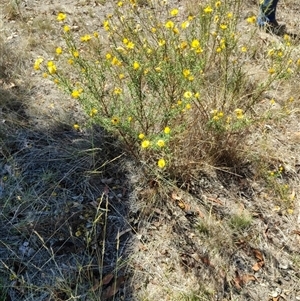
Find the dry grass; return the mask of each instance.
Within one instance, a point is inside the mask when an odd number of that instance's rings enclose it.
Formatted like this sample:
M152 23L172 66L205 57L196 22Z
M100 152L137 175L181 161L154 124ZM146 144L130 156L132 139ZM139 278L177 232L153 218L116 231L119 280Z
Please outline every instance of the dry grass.
M155 176L155 172L147 173L147 167L124 153L121 143L98 127L76 131L72 127L75 122L83 122L85 116L76 102L57 91L54 85L36 75L31 69L37 55L37 46L46 56L52 48L50 39L59 34L51 22L58 11L68 11L75 27L84 22L86 28L99 29L99 21L111 9L111 1L83 2L74 5L71 1L47 3L38 8L29 0L26 7L19 1L3 1L0 10L3 15L0 39L0 226L0 300L142 300L146 301L159 300L297 300L300 296L299 285L300 277L299 230L300 219L299 188L300 140L298 75L288 80L279 80L273 83L252 109L256 112L268 110L268 119L251 129L252 134L239 145L243 158L231 152L236 146L234 140L229 141L228 150L216 158L202 155L208 150L199 149L198 144L207 138L197 136L196 131L180 136L181 147L175 148L174 155L181 158L169 178ZM284 39L257 31L252 38L253 47L257 47L256 56L244 64L251 76L245 87L250 90L266 76L265 62L259 50L282 45ZM290 0L280 3L279 17L288 21L288 28L298 31L297 16L290 12L298 3ZM247 3L239 25L247 40L249 32L243 19L256 12L255 3ZM300 57L299 41L294 40L292 56L295 61ZM185 11L194 11L194 1L184 1ZM289 116L280 114L288 103ZM271 98L276 101L270 106ZM293 96L293 102L286 102Z

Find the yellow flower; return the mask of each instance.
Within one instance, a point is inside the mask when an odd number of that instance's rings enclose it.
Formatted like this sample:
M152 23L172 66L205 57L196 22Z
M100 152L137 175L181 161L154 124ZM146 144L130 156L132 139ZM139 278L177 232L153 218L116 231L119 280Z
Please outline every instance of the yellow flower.
M170 127L169 128L168 126L164 128L164 133L166 134L170 134L171 130Z
M44 77L42 78L47 78L48 76L49 75L45 72L45 74L44 72L42 76Z
M112 56L110 53L107 53L105 56L106 59L109 60L113 57Z
M80 92L77 90L73 90L71 94L72 97L74 98L78 98L80 96Z
M184 77L186 77L187 78L190 74L190 70L188 69L184 69L183 72Z
M114 56L111 62L111 64L117 66L121 66L122 65L121 61L120 61L115 57Z
M69 60L68 58L68 64L72 65L73 63L74 65L74 60L70 58Z
M187 29L185 28L189 27L189 23L190 25L189 21L185 21L181 24L181 28L183 29Z
M190 99L188 98L190 98L194 95L193 94L191 91L187 91L183 94L184 98Z
M215 4L216 9L217 8L221 6L221 1L217 1Z
M111 123L114 125L117 125L120 121L121 120L117 117L115 116L111 119Z
M158 30L154 27L152 27L151 30L152 33L154 33Z
M70 31L70 27L68 25L64 25L63 29L65 33L66 32L69 32Z
M150 141L148 140L143 140L145 141L142 141L141 146L143 149L144 147L144 149L149 147L150 145Z
M247 18L247 22L251 24L251 23L255 23L256 21L256 16L252 16Z
M157 164L159 168L163 169L165 167L166 163L164 159L162 158L158 160Z
M237 109L234 111L236 114L237 119L241 119L244 118L243 111L242 109Z
M57 55L63 54L62 53L62 48L61 47L57 47L56 50L55 50Z
M171 16L175 16L178 15L179 11L177 8L175 8L171 10L170 13Z
M170 20L165 23L165 27L169 29L173 29L174 27L174 22L173 22Z
M92 108L90 112L90 117L94 117L98 112L99 111L95 108Z
M118 7L122 7L123 6L123 2L121 1L120 1L117 3Z
M66 18L66 14L60 12L57 16L57 21L64 21Z
M79 130L80 128L80 127L76 122L73 126L73 127L75 130Z
M43 58L40 58L36 59L36 60L34 64L34 69L36 70L40 70L40 65L43 61Z
M115 95L119 95L122 94L122 89L118 87L116 87L113 92Z
M227 18L230 19L233 17L233 13L232 12L228 12L227 14Z
M225 24L221 24L220 27L222 30L226 30L227 29L227 25Z
M48 70L50 74L55 74L57 70L56 67L56 65L52 62L54 61L48 61L47 66Z
M191 109L191 104L187 103L189 104L186 104L186 109L189 110Z
M145 138L145 135L142 133L140 133L138 137L141 141L142 140Z
M94 32L93 35L95 38L99 38L99 33L98 32Z
M245 52L243 53L247 52L247 47L243 46L241 48L241 52Z
M204 11L206 14L210 14L213 10L210 6L207 6L204 10Z
M79 57L79 52L77 51L73 51L73 53L72 53L75 58Z
M133 64L133 69L136 70L140 68L140 65L136 60Z
M194 39L191 43L191 47L195 49L200 47L200 42L196 39Z
M133 42L129 41L126 46L127 49L134 49L135 45Z
M87 41L91 40L91 36L89 35L85 35L81 37L80 38L81 42L89 42Z
M272 66L268 71L269 74L274 74L276 71Z
M76 99L80 97L80 93L81 94L79 90L73 90L71 94L72 97Z
M186 41L182 41L179 46L179 48L183 50L183 49L187 48L188 44ZM300 62L300 59L299 60Z
M162 39L158 39L160 40L158 42L159 46L164 46L166 43L166 41Z
M164 140L160 139L159 139L156 144L157 144L157 146L161 147L161 148L165 146L165 144Z
M109 25L109 21L107 20L106 19L103 23L103 26L106 31L109 31L110 29Z
M119 79L122 79L126 76L122 73L119 74Z
M173 28L173 33L175 34L179 34L179 32L178 28Z

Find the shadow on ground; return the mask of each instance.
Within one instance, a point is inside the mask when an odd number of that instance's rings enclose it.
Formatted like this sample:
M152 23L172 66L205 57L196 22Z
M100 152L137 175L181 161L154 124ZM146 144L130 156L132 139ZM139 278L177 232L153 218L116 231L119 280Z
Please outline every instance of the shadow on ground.
M126 279L126 249L130 236L126 222L128 199L130 191L122 151L116 141L99 128L94 128L87 132L77 132L71 128L57 124L46 130L33 128L27 115L23 89L17 88L13 90L2 87L0 91L1 120L0 141L1 151L0 168L0 259L0 295L2 289L6 296L0 300L69 300L73 297L82 300L109 300L130 299L130 288Z

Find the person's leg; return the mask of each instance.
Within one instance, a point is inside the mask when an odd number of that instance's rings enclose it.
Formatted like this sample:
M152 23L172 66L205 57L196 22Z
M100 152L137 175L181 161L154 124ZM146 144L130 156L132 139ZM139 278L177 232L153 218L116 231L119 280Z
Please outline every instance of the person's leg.
M262 17L265 17L265 21L267 22L276 23L276 8L279 0L264 0L260 6Z

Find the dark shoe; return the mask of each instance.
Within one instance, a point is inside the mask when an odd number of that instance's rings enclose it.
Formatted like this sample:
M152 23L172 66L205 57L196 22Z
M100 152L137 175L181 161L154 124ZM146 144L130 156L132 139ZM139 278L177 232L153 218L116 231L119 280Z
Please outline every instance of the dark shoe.
M281 36L282 34L283 36L286 32L286 25L284 24L280 24L275 20L273 21L265 22L264 26L263 27L265 28L266 32Z

